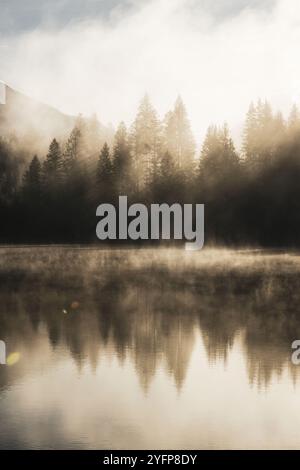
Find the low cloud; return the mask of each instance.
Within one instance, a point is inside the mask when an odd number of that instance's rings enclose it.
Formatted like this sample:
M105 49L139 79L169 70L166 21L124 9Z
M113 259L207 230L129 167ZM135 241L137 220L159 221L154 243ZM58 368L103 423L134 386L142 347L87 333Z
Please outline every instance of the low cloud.
M106 20L101 16L91 19L73 21L63 27L48 27L41 25L33 30L10 37L5 35L0 42L8 46L0 49L0 78L20 90L65 112L89 114L96 111L102 121L116 123L123 119L130 124L134 116L139 100L147 91L161 116L172 106L177 95L181 94L186 104L198 142L202 139L208 125L213 122L220 123L226 119L237 136L250 101L259 97L268 99L286 113L294 101L300 101L300 67L297 60L300 40L300 3L296 0L283 0L265 2L258 9L253 2L251 9L241 2L227 2L227 8L222 10L218 1L213 11L205 1L199 2L192 0L151 0L146 2L131 2L131 9L117 7Z

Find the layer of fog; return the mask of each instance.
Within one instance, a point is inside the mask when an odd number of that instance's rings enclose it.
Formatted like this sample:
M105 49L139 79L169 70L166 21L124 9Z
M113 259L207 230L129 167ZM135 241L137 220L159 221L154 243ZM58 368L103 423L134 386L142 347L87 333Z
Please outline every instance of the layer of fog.
M123 118L129 125L134 117L140 97L147 91L161 116L171 107L177 95L181 94L186 104L198 143L202 139L208 125L213 122L220 123L226 120L237 138L250 101L265 97L286 113L293 103L299 99L300 68L297 61L300 38L300 4L295 0L277 0L268 8L244 8L231 15L216 17L207 7L207 2L191 0L150 0L135 3L135 7L128 10L121 8L112 11L109 19L96 18L92 20L71 22L65 27L43 27L12 37L1 37L0 60L1 79L29 95L71 114L96 112L101 120L115 124Z

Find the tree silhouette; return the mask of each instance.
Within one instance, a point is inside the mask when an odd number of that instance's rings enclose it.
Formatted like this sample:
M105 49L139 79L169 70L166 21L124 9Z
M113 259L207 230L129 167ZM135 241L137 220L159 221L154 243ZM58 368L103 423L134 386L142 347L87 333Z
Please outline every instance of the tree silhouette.
M111 200L113 196L112 191L113 187L112 183L113 183L112 175L113 177L113 166L110 155L110 150L107 143L105 143L101 151L98 162L96 178L97 186L98 191L97 192L99 198L99 202Z
M116 190L118 195L124 194L128 195L132 191L133 179L132 171L133 171L130 151L127 130L125 125L123 121L119 126L115 135L115 140L113 152L113 157L112 168Z
M32 160L27 171L24 173L23 180L23 189L26 194L31 198L38 197L41 195L41 175L42 169L41 164L37 156L35 155Z
M158 118L155 110L151 104L148 96L146 95L140 104L136 118L131 129L130 142L131 153L133 158L133 163L135 171L135 181L137 189L143 189L147 184L153 180L154 174L157 168L162 149L162 131L161 124Z
M63 167L64 175L66 179L76 176L79 171L80 162L81 158L82 151L81 132L77 126L71 132L69 137L65 146L63 157Z
M188 118L186 110L181 97L178 97L174 107L174 110L169 112L166 116L165 121L165 143L167 151L172 155L179 168L189 166L193 160L195 152L195 143Z
M25 168L26 152L16 145L17 137L5 135L0 138L0 214L3 226L0 236L1 242L88 242L95 239L95 208L102 202L118 203L118 195L124 194L130 197L130 202L143 202L148 205L154 202L205 203L206 243L272 246L300 246L300 116L297 106L293 107L287 120L279 112L274 112L267 101L260 101L250 105L245 121L241 153L237 152L226 124L222 127L212 125L208 128L198 159L194 159L195 145L186 111L181 98L177 99L173 110L167 113L163 125L146 95L140 105L133 124L128 132L123 121L119 126L112 140L110 131L100 125L95 116L88 119L79 116L66 142L52 139L47 155L35 155ZM24 228L20 233L19 224ZM109 140L104 141L105 134Z
M56 139L53 139L50 145L49 150L43 165L43 183L46 191L52 192L58 189L62 182L63 178L63 162L61 149L59 144Z
M18 175L19 168L17 162L17 157L14 153L10 145L4 140L0 136L0 204L6 204L11 202L17 191Z

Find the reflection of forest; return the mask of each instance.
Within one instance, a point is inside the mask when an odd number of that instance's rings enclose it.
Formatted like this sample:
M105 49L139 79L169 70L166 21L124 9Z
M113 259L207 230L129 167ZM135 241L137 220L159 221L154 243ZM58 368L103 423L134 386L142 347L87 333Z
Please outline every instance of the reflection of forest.
M44 326L53 349L60 347L68 350L79 367L87 359L95 370L101 354L112 353L122 361L129 358L134 364L142 386L146 390L158 367L165 366L179 389L184 382L197 330L201 333L209 362L225 361L238 333L243 339L243 349L250 383L267 386L273 376L287 368L295 380L299 370L290 363L291 342L300 336L299 300L300 264L297 256L248 254L226 254L221 251L197 253L191 257L181 250L128 250L120 251L80 250L72 248L13 248L1 250L2 263L0 269L0 335L12 349L23 347L26 353L33 354L36 343ZM2 369L0 386L4 386L7 372Z

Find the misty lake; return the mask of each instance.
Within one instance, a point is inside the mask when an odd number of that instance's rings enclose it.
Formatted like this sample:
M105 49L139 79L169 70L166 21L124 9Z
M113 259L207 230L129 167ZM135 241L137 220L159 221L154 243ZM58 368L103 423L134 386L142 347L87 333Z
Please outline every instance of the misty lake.
M291 343L300 336L300 256L296 253L253 251L204 250L196 252L187 252L181 249L163 249L115 250L64 246L60 247L0 247L0 339L6 342L8 365L0 365L0 449L163 449L300 448L300 367L291 363Z

